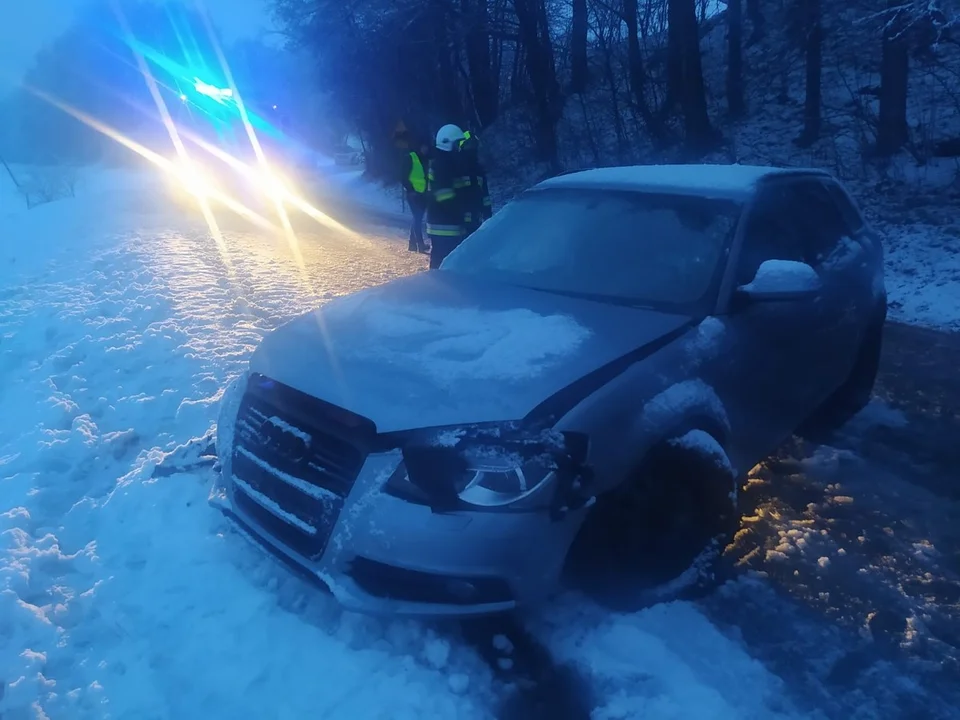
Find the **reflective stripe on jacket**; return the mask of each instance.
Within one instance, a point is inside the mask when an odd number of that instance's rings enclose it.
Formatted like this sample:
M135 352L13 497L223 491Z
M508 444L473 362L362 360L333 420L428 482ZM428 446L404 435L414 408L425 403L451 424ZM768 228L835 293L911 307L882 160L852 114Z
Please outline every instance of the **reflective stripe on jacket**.
M451 225L427 223L426 226L427 235L439 237L460 237L463 233L463 228L459 225Z

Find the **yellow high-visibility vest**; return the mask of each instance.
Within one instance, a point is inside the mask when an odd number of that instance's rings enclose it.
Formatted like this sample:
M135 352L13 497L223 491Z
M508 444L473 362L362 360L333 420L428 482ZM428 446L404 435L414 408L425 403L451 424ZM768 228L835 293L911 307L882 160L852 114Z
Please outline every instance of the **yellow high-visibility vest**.
M411 164L411 170L408 178L411 185L415 192L420 193L425 192L427 183L423 166L421 160L416 152L410 152Z

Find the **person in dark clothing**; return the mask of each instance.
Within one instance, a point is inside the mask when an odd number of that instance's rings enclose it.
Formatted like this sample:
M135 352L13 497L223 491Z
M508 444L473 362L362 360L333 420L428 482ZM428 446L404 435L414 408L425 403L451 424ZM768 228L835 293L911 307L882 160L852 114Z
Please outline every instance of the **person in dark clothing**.
M457 187L458 180L463 174L460 167L459 144L463 137L463 131L455 125L446 125L438 131L436 138L436 150L431 157L427 181L427 207L426 220L427 234L430 241L430 269L437 269L443 261L462 241L464 233L464 216L463 189Z
M467 130L460 144L460 152L462 175L458 181L458 185L462 187L464 195L464 237L468 237L486 220L492 217L492 206L487 179L486 172L479 158L479 139Z
M408 251L426 253L428 249L424 240L423 229L424 218L427 208L427 198L426 194L427 178L425 167L427 160L427 149L424 145L419 151L411 150L407 153L403 167L403 175L402 179L407 201L410 207L412 215L412 222L409 240Z

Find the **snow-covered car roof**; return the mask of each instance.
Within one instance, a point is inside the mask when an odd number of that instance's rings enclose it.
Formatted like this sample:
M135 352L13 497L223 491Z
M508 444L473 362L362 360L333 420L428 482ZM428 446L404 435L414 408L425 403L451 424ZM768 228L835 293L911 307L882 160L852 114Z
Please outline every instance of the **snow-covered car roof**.
M725 164L678 164L674 165L644 165L601 168L570 173L550 178L538 184L536 189L555 188L603 188L674 193L740 199L750 195L759 181L770 176L799 175L829 175L820 169L783 168L760 166Z

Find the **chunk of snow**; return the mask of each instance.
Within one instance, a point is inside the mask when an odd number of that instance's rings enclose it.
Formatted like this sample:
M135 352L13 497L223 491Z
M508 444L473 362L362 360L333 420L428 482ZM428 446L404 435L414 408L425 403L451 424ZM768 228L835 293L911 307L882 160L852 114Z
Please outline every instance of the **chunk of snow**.
M508 637L502 634L498 634L493 636L492 644L495 649L506 654L512 654L514 647L513 643L509 639Z
M709 316L700 322L688 346L689 351L698 355L705 354L717 350L719 343L725 332L726 327L723 321L717 317Z
M282 471L261 459L244 447L238 447L237 452L263 470L307 495L326 502L338 501L337 496L331 492Z
M817 290L822 285L818 273L809 265L802 262L779 260L769 260L762 263L752 281L741 288L745 291L756 293L794 292Z
M302 440L308 444L312 439L311 435L295 427L287 422L276 416L272 416L268 418L265 418L266 422Z
M689 414L696 410L702 410L710 417L722 423L725 427L729 427L729 422L725 408L713 388L699 379L690 379L670 386L658 394L645 404L641 417L642 426L646 431L653 432L659 429L665 430L671 421Z
M284 510L275 502L255 489L247 483L237 476L233 476L233 481L241 490L264 508L276 516L282 519L288 523L297 527L304 532L312 536L316 535L317 531L314 527L306 523L296 516Z
M670 444L677 447L696 452L712 460L719 468L732 475L736 474L724 449L714 437L702 429L693 429L682 436L671 440Z
M245 372L228 383L221 396L220 407L218 413L216 431L216 453L221 462L232 456L234 444L235 423L247 383L249 373Z

